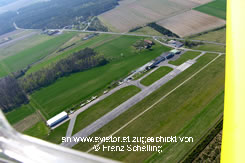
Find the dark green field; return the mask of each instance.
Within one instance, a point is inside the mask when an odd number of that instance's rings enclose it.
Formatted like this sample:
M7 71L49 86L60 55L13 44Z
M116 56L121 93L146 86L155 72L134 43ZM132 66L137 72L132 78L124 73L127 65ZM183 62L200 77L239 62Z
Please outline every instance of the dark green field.
M224 19L226 19L226 0L216 0L214 1L209 3L196 8L195 9L201 12L207 13L207 14L211 15Z
M167 74L173 70L172 68L164 66L165 67L161 67L159 68L148 76L144 78L142 78L144 79L140 81L140 83L146 86L148 86L152 84L163 77Z
M145 136L171 136L179 135L179 132L192 133L196 134L196 128L188 127L196 123L192 121L200 122L200 118L207 120L204 124L199 126L203 134L221 117L223 109L220 100L221 94L224 89L224 56L222 56L180 87L173 92L163 100L154 106L147 112L113 136L138 136L136 137ZM217 56L214 54L206 54L198 59L197 63L196 63L188 69L173 79L156 91L111 122L92 135L90 136L108 136L114 132L119 128L156 102L159 99L165 95L200 69ZM95 152L91 153L126 162L141 162L156 154L153 152L101 152L103 151ZM170 152L170 157L163 157L162 155L155 157L161 162L178 162L197 142L201 134L191 135L195 138L195 142L166 149L167 152ZM86 151L94 145L93 143L80 143L73 148ZM126 143L104 143L104 145L125 145ZM212 115L206 116L208 113L212 112ZM181 151L181 153L175 152L175 150ZM165 160L161 160L162 157Z
M193 59L199 55L200 55L200 52L197 52L189 51L185 53L180 56L177 60L173 61L169 61L168 63L178 66L191 59Z
M138 37L126 36L122 36L113 40L112 40L105 44L98 46L95 50L102 54L108 59L109 57L110 63L106 65L101 67L97 67L87 71L76 73L64 78L58 79L55 83L36 92L31 95L31 100L38 104L38 108L43 114L47 119L69 108L75 104L77 104L81 102L85 99L90 97L98 93L107 86L114 81L118 80L128 74L133 70L141 66L160 55L165 51L169 51L170 49L159 44L156 44L151 51L145 50L140 52L136 52L132 45L139 39L142 39Z
M123 88L114 93L103 100L97 103L85 111L81 113L77 116L76 121L74 128L73 133L74 134L78 132L93 122L112 110L121 104L126 101L131 97L140 92L140 89L138 87L134 86L130 86Z

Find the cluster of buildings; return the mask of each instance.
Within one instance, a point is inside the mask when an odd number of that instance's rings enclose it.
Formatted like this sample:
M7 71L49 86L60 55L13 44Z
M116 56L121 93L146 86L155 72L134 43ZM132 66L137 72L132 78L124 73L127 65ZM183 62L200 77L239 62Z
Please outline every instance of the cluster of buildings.
M150 49L154 44L154 42L150 40L144 40L144 48L146 49Z
M169 52L167 52L158 57L152 62L151 63L148 67L145 68L147 69L151 69L155 67L160 63L168 59L170 59L174 57L176 55L181 53L181 51L177 49L174 49Z

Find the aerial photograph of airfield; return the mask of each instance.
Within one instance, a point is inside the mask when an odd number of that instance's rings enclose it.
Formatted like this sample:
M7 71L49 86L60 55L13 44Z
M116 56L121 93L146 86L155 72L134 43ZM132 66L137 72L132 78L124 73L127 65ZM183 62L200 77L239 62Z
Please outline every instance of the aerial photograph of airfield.
M0 23L9 20L0 29L0 107L9 122L18 132L69 148L118 161L125 162L165 162L169 163L182 162L219 162L220 154L223 119L225 64L226 32L226 0L93 0L89 3L85 0L80 3L83 12L77 12L78 0L71 1L63 0L65 6L70 6L69 16L61 15L69 12L57 12L51 19L49 13L55 12L56 0L38 0L25 6L18 5L19 1L26 0L14 0L8 4L0 4ZM64 137L111 137L167 137L171 136L184 137L192 137L191 141L183 143L161 142L149 142L145 144L134 142L90 142L62 141ZM144 146L148 145L161 146L161 152L153 151L143 151L139 152L127 150L122 151L114 150L96 150L94 146ZM30 17L34 9L38 13ZM44 5L48 3L52 11ZM62 3L59 9L63 9Z

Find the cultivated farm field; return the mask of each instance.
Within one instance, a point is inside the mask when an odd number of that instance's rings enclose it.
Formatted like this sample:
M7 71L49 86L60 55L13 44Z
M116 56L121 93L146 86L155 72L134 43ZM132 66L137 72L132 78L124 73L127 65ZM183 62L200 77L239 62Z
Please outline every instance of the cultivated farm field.
M221 27L225 25L226 23L226 21L222 19L199 12L194 10L190 10L190 11L185 12L169 18L167 19L162 20L156 23L159 25L160 25L176 34L181 37L184 37L188 36L207 31Z
M202 0L204 1L196 0L150 0L152 1L146 0L122 0L124 1L119 1L120 5L114 9L100 15L99 17L105 25L106 25L113 30L121 32L126 32L135 27L144 25L151 22L158 21L162 19L165 19L180 13L190 10L190 9L201 5L211 1L212 0Z

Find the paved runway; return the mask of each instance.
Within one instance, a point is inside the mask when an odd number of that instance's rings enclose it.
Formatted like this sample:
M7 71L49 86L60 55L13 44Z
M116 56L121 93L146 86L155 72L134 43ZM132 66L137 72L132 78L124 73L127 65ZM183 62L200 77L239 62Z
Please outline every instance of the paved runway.
M73 137L87 137L95 132L120 115L139 102L149 95L153 92L160 88L160 87L191 66L195 62L185 62L185 63L177 67L171 72L150 86L145 88L140 92L139 93L120 105L102 117L86 127L79 132L74 135ZM72 141L74 142L62 143L61 145L68 147L72 147L78 143L76 142Z

